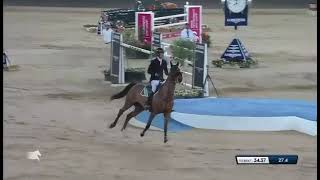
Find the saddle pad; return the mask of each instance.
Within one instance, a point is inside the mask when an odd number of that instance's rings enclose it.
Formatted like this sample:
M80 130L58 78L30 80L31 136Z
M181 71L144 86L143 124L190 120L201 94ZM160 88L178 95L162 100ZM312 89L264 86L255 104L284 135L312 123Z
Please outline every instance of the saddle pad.
M151 87L152 86L145 86L142 90L140 94L143 96L148 97L150 96L148 95L150 95L152 90Z

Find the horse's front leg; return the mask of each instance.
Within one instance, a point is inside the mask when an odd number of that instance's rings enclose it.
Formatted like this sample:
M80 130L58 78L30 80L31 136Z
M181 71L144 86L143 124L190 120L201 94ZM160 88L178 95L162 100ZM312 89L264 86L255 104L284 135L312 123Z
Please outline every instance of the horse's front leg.
M170 117L170 113L164 113L164 143L166 143L168 141L167 136L167 132L168 124Z
M142 133L141 132L140 136L143 137L146 131L150 128L151 124L152 121L155 116L155 113L151 112L146 126Z

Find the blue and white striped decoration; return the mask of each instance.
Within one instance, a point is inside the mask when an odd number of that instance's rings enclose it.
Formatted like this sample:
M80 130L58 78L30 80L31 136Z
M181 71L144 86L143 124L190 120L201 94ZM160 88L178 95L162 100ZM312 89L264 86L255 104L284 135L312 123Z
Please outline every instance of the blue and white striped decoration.
M249 53L241 42L240 39L236 38L232 40L232 41L224 52L221 57L221 59L223 59L227 61L233 60L238 61L245 61L250 57Z
M316 102L311 102L299 100L273 99L253 98L200 98L196 99L177 99L174 103L174 112L171 113L171 120L169 121L168 132L176 132L188 130L195 128L205 129L226 130L253 131L282 131L293 130L314 136L317 135L317 113ZM163 130L163 114L158 114L152 123L153 127L159 130ZM139 114L135 119L140 122L140 127L144 127L149 117L149 112L146 111ZM129 123L134 123L134 119L133 121Z

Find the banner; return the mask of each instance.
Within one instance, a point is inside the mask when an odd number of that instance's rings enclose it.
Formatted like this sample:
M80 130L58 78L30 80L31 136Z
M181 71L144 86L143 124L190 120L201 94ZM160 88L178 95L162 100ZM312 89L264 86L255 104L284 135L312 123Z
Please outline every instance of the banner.
M136 35L139 39L140 33L143 33L143 39L145 43L151 43L152 39L153 25L153 18L154 14L151 12L136 12L136 20L137 18L136 27Z
M157 48L161 48L162 34L158 32L153 32L153 41L152 46L154 49Z
M4 68L7 64L7 57L5 53L3 53L3 66Z
M193 69L193 80L192 85L197 87L204 88L204 80L206 75L205 73L204 75L206 66L205 68L206 45L204 44L196 43L195 55L195 59Z
M195 35L199 37L199 41L201 44L202 40L201 36L202 32L202 26L201 28L202 20L202 7L200 6L186 6L188 15L188 23L190 27L191 30L197 33L197 34Z
M111 47L112 52L111 63L111 69L110 73L111 77L111 82L115 84L116 84L120 83L121 69L121 53L120 49L122 39L121 41L121 37L122 38L120 33L114 32L112 32L112 39L111 43L112 49Z
M248 22L248 4L246 7L242 12L238 13L234 13L229 10L227 6L227 4L225 4L225 26L247 26Z

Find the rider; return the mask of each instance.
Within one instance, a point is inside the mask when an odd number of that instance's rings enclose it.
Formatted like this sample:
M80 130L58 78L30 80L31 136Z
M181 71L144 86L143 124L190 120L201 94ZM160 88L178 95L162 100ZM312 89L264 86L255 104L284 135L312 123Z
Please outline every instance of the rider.
M154 94L157 89L157 88L160 83L160 82L164 81L163 75L163 71L167 76L168 74L167 64L166 60L163 59L164 54L164 50L161 48L157 48L156 53L156 58L153 59L150 64L148 68L148 73L151 74L150 81L152 88L152 92L149 96L148 98L148 102L146 106L147 109L148 107L151 112L152 99Z
M180 35L182 39L187 40L193 41L195 40L194 36L195 36L193 31L191 29L189 24L187 23L186 22L185 27L181 32Z

